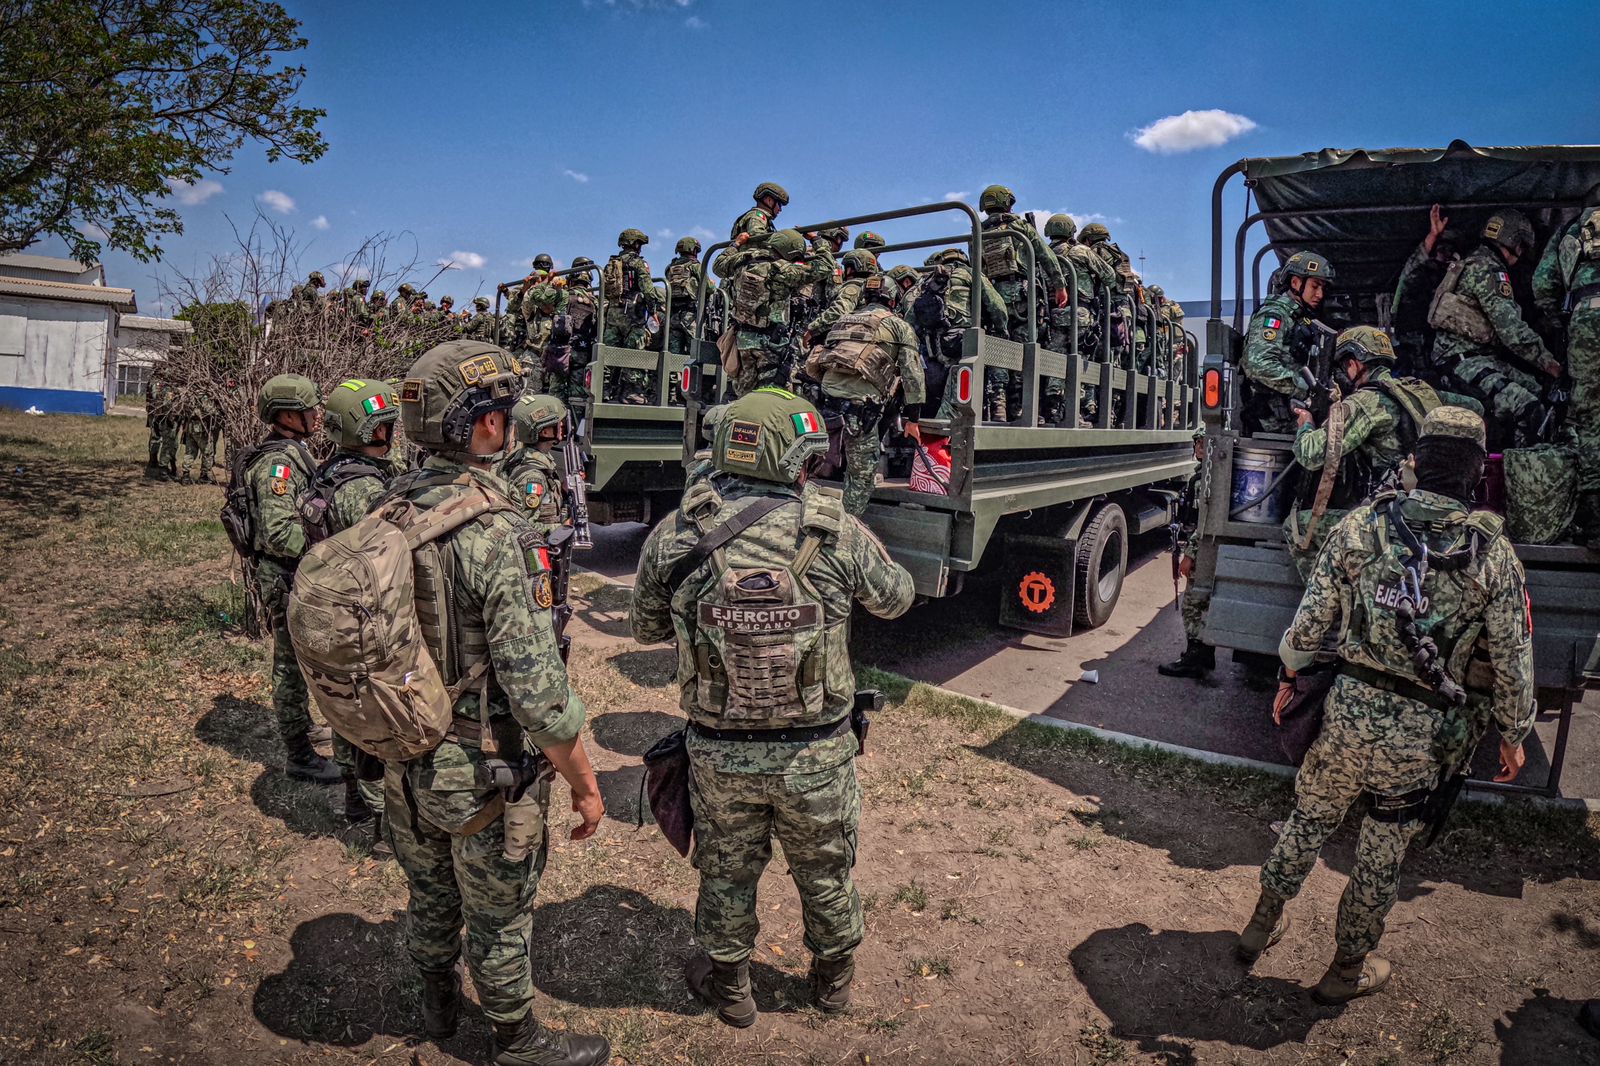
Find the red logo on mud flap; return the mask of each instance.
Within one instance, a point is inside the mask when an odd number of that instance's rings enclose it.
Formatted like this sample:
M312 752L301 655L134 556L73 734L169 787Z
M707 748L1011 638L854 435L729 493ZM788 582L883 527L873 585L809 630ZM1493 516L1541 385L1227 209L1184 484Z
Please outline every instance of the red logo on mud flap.
M1033 613L1040 614L1047 612L1055 603L1055 586L1047 575L1038 571L1031 571L1023 576L1018 586L1018 597L1024 608Z

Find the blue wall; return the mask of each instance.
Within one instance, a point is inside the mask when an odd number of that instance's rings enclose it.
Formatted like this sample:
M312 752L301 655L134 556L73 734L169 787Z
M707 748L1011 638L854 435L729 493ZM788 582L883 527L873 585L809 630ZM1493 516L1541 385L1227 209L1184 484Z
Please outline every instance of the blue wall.
M33 406L46 413L61 414L103 415L105 411L104 396L98 392L70 390L33 388L16 386L0 386L0 407L24 410Z

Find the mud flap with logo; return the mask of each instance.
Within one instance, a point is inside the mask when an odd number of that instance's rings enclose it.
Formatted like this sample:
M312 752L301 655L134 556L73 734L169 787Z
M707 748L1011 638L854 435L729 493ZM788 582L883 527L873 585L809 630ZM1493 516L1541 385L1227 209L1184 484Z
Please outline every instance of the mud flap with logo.
M1015 534L1007 537L1002 573L1000 623L1007 627L1054 636L1070 636L1073 630L1074 610L1075 569L1078 543L1076 539Z

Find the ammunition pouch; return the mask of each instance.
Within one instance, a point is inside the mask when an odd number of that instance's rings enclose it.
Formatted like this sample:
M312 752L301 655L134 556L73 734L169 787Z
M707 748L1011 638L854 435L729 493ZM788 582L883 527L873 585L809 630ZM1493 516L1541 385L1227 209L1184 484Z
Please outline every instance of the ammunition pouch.
M882 712L886 702L884 695L880 690L858 690L855 694L849 721L858 742L858 755L864 755L867 751L867 738L871 724L868 712Z

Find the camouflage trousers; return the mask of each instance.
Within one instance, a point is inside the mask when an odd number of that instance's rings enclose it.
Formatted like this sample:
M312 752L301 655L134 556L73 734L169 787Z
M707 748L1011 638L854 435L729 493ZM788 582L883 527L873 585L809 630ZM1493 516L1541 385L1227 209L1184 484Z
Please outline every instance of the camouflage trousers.
M181 471L182 475L188 475L192 465L197 476L205 480L210 480L212 470L215 465L216 447L218 435L202 424L185 425L183 438L184 450Z
M1567 355L1568 371L1572 381L1572 396L1567 422L1575 432L1579 453L1579 494L1600 494L1600 297L1589 297L1574 309L1569 322ZM1600 530L1590 530L1592 537ZM1589 521L1600 517L1597 513Z
M1201 641L1206 615L1210 604L1211 590L1197 587L1191 578L1188 583L1181 598L1180 608L1186 639L1193 641Z
M464 925L467 962L484 1014L492 1023L516 1022L530 1013L533 997L530 940L532 908L548 850L547 834L522 861L505 858L505 818L501 815L471 836L449 831L441 825L459 827L488 800L488 793L472 790L471 766L451 767L449 774L426 770L418 764L388 764L385 775L386 832L409 885L408 953L421 971L438 972L453 968L461 953L461 934ZM547 816L548 785L540 796ZM444 780L458 771L464 771L463 780Z
M737 337L737 347L740 365L738 374L733 379L734 397L740 397L765 386L788 387L792 368L790 336L787 327L773 327L767 332L740 328Z
M602 395L610 402L648 403L653 393L652 380L653 374L641 368L619 367L608 369ZM608 346L641 350L646 350L649 336L643 325L633 325L625 322L613 321L606 324L603 335L603 343Z
M1260 875L1263 887L1286 899L1296 896L1322 848L1364 791L1376 799L1401 796L1436 785L1441 769L1439 751L1460 746L1445 735L1466 726L1424 704L1373 688L1348 677L1339 677L1330 693L1322 732L1309 751L1296 779L1296 805ZM1422 826L1419 807L1409 807L1393 821L1366 815L1361 826L1354 867L1339 905L1335 935L1338 950L1356 956L1373 950L1383 934L1386 916L1398 897L1400 866L1408 846Z
M332 748L335 761L346 779L355 778L357 748L335 731L332 740ZM384 787L382 779L370 781L358 779L357 783L360 794L368 809L375 815L381 817L385 808Z
M179 424L174 420L163 417L155 420L150 426L150 461L155 467L175 474L179 446Z
M846 415L843 435L843 452L846 464L843 494L844 507L847 513L858 517L866 511L875 482L880 451L880 441L876 419L868 421L864 415Z
M1446 387L1477 399L1483 404L1486 420L1491 425L1490 442L1491 448L1502 442L1509 446L1518 425L1529 429L1537 426L1543 411L1540 382L1535 376L1489 354L1463 356L1448 368L1445 378ZM1493 430L1494 425L1500 427L1498 436Z
M270 614L273 637L273 658L270 676L273 708L277 718L281 736L287 745L292 738L305 735L311 728L308 691L294 651L287 625L287 601L292 575L270 560L262 560L257 567L257 575L261 588L263 605Z
M691 753L691 799L695 822L694 864L701 877L695 920L696 941L714 960L736 964L749 958L760 927L757 911L757 884L772 854L772 838L779 841L801 899L805 946L819 958L834 959L850 957L864 936L863 910L851 873L856 857L861 795L853 759L817 773L777 774L718 771Z

